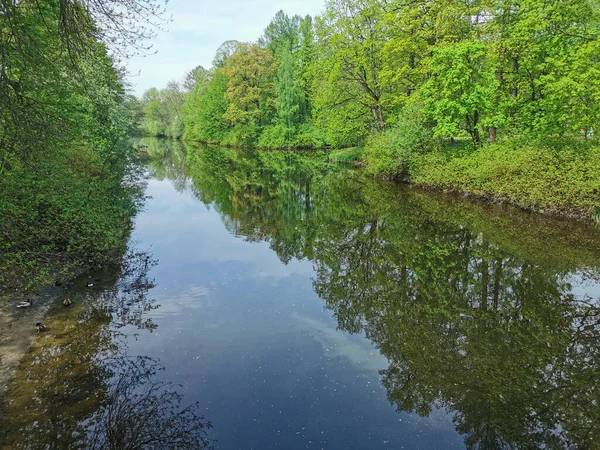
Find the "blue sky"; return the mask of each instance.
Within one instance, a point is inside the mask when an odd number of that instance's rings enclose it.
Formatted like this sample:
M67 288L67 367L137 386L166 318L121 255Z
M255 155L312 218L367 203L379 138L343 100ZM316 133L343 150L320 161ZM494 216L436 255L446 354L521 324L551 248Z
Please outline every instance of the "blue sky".
M181 79L186 72L198 65L210 67L215 52L221 43L227 40L256 41L277 11L283 10L289 15L299 14L304 15L309 14L315 16L324 9L324 0L170 0L167 6L168 14L173 15L173 21L165 26L167 32L160 32L153 42L153 49L158 53L147 56L131 58L126 65L131 75L129 80L136 95L140 95L150 87L164 88L168 81Z

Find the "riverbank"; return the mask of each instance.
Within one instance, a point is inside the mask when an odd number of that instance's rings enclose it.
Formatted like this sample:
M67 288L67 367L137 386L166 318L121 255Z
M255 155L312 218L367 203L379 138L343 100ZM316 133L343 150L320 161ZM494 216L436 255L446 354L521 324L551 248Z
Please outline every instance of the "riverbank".
M390 179L444 192L481 199L495 204L510 204L526 210L548 215L563 216L587 221L592 220L600 221L600 148L595 140L552 140L528 142L521 140L503 141L474 150L470 142L458 141L441 145L432 143L425 149L403 150L398 146L383 146L380 141L375 141L364 147L353 147L341 149L326 149L328 162L350 164L363 169L376 178ZM198 144L198 141L180 141L184 144ZM253 147L243 150L267 150ZM201 144L212 147L216 144Z
M7 301L0 302L0 398L6 391L9 383L17 369L21 360L32 344L36 335L35 330L35 324L43 320L51 306L65 292L65 288L48 286L34 295L15 294L7 298ZM32 300L34 304L30 308L17 309L15 304L25 300Z
M476 149L463 143L451 144L414 151L392 150L374 146L368 147L359 157L365 164L369 173L378 177L398 179L422 187L473 196L495 203L509 203L524 209L546 214L559 215L585 220L600 219L600 149L595 141L550 139L527 142L522 140L508 140Z

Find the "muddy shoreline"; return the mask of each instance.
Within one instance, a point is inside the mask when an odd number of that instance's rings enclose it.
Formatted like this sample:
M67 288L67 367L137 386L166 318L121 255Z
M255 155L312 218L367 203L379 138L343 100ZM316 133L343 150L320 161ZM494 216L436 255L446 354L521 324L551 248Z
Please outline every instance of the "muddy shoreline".
M43 320L51 306L55 301L65 294L66 289L62 287L49 286L42 289L36 294L28 295L18 294L5 297L0 304L0 397L4 395L13 376L17 369L22 358L29 350L36 335L35 323ZM25 300L33 300L33 304L30 308L18 309L15 304Z

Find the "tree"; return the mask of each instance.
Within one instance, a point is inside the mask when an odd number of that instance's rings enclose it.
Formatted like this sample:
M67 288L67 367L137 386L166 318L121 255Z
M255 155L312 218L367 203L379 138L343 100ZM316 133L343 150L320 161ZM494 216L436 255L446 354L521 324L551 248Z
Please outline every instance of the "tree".
M217 50L214 58L212 64L215 69L225 67L227 61L235 52L238 47L239 42L235 40L229 40L221 44Z
M207 81L203 84L197 84L184 105L183 114L185 126L185 137L188 139L218 143L224 141L229 130L229 125L224 116L228 108L228 103L225 98L225 94L227 90L227 77L223 68L218 68L212 70Z
M208 80L209 76L209 71L200 65L190 71L184 76L183 87L187 92L191 92L198 83L203 84Z
M265 30L263 35L259 40L259 45L272 51L274 55L279 55L279 51L285 51L294 52L298 46L300 26L302 22L302 17L297 15L290 17L280 9Z
M225 69L225 73L228 79L227 90L224 96L229 103L225 116L231 125L243 127L242 141L249 143L255 140L261 128L270 123L276 109L274 78L277 72L278 64L270 50L262 49L257 44L241 43L233 55L228 59Z
M431 77L423 87L421 93L421 97L424 103L425 110L436 122L434 129L435 135L451 137L466 129L476 146L481 142L480 134L482 125L486 123L491 113L491 101L497 85L493 70L486 59L486 53L484 44L474 42L464 41L457 44L445 46L434 50L434 55L431 67Z
M300 24L300 46L297 53L297 62L300 74L300 87L304 96L304 100L301 104L306 108L302 112L305 122L310 122L312 114L312 104L311 106L313 80L311 68L314 63L316 54L314 30L312 17L308 14Z
M386 86L382 85L381 75L382 63L381 50L385 42L385 34L382 25L382 2L378 0L332 0L327 2L326 9L323 15L317 19L316 30L318 41L317 57L313 67L315 76L314 97L313 101L317 123L327 131L330 140L338 144L347 144L367 135L371 130L382 131L385 127L385 104Z
M295 130L302 122L303 117L302 113L305 109L304 104L304 96L301 87L301 79L297 65L294 57L290 51L286 49L280 52L280 63L276 80L277 108L278 119L285 127L287 131L286 140L289 142Z

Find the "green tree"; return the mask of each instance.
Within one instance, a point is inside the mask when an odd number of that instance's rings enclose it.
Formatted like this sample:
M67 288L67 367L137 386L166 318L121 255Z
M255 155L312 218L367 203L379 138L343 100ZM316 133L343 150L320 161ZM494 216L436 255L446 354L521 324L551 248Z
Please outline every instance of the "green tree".
M486 59L486 50L484 44L475 42L464 41L459 43L445 46L435 49L431 67L431 77L423 87L420 95L425 107L425 111L437 123L433 130L437 136L453 137L464 130L470 135L475 145L480 145L482 128L492 113L492 104L491 100L497 87L494 71Z
M235 40L228 40L221 44L217 50L214 58L212 64L215 69L220 68L224 68L227 63L228 59L234 54L238 47L239 42Z
M302 17L297 15L290 17L280 9L265 30L263 35L259 40L259 45L263 47L271 50L273 54L278 55L280 51L285 51L294 52L298 46L299 40L299 32L302 20Z
M227 90L224 96L228 102L228 107L224 117L240 131L236 138L240 144L254 144L262 128L270 123L276 111L275 88L274 79L279 65L270 50L262 49L257 44L241 43L234 54L228 59L225 69L225 73L228 79Z
M229 130L229 125L224 117L228 107L228 103L225 98L225 94L227 90L227 79L224 69L220 68L212 69L206 81L202 83L197 83L194 89L190 94L183 108L183 114L185 126L185 138L195 140L218 143L224 141Z
M385 42L385 36L382 18L382 3L377 0L333 0L327 2L325 12L316 22L317 45L317 57L312 68L314 75L313 101L316 123L326 131L329 140L336 145L347 145L365 137L371 130L382 131L385 127L385 104L386 87L382 83L380 75L382 64L381 50Z

